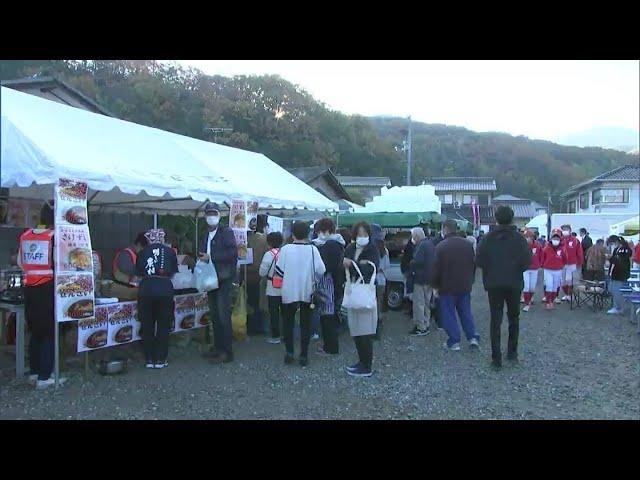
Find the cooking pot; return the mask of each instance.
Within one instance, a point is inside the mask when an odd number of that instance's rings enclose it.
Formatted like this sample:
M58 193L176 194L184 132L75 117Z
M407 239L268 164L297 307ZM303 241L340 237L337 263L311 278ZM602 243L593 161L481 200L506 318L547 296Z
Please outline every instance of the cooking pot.
M123 373L127 370L127 363L128 363L126 359L113 359L111 360L100 360L98 367L98 372L103 375L113 375Z

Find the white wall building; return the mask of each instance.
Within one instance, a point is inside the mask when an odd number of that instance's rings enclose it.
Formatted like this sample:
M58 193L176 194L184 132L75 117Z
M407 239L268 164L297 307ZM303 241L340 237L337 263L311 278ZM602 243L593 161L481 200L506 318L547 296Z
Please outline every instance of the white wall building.
M625 165L600 175L590 180L574 186L561 196L566 204L566 213L606 213L636 215L640 210L640 165Z

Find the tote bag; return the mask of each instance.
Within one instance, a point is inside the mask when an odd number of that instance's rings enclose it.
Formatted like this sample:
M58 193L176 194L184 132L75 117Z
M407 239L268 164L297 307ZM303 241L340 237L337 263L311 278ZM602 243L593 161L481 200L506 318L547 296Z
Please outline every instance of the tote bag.
M376 270L375 264L369 261L366 261L372 266L374 270L369 283L365 283L361 272L356 263L354 261L353 266L360 277L353 281L348 268L346 270L346 279L344 297L342 305L347 309L362 310L371 310L376 308L376 288L375 286Z

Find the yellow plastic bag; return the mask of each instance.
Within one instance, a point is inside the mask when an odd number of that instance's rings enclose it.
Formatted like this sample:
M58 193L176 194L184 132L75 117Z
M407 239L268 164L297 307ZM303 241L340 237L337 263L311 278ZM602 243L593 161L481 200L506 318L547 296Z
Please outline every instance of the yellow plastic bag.
M234 339L238 341L245 340L247 333L247 311L245 290L242 286L239 290L237 299L232 312L232 331Z

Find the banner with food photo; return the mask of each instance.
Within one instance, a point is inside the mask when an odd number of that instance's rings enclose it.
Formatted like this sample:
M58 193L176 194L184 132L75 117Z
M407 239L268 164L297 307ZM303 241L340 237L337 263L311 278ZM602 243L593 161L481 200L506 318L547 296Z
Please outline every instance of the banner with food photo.
M175 307L174 311L175 323L175 332L186 330L189 330L195 327L195 300L194 295L189 294L187 295L178 295L174 297Z
M54 210L55 216L55 267L56 295L56 322L88 319L94 317L94 287L93 258L89 230L87 222L87 192L88 188L86 183L67 179L60 179L55 188Z
M258 202L252 201L248 201L250 202L246 202L246 214L248 229L252 231L256 231L257 225L258 206Z
M195 315L195 324L194 328L204 327L204 326L208 325L210 321L209 312L208 293L203 293L199 294L193 294L194 301Z
M121 302L123 303L112 304L108 306L108 336L107 345L112 346L133 342L135 322L134 314L135 306L135 302Z
M77 350L79 352L88 351L106 347L108 342L108 306L105 305L101 306L97 306L95 310L95 318L86 319L78 321Z

